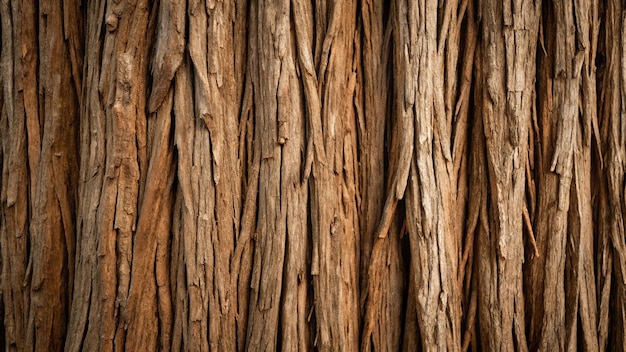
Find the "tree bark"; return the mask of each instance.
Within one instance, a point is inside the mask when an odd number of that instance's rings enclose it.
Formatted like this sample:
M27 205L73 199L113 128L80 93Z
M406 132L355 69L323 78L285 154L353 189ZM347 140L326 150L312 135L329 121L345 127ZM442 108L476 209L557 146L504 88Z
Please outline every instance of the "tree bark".
M481 141L474 152L478 154L475 165L478 169L473 188L481 195L482 205L477 211L481 221L477 233L477 246L475 250L478 287L478 309L481 343L487 350L497 351L528 350L525 328L524 296L522 278L522 264L524 260L524 218L528 217L525 195L526 185L526 169L528 162L528 130L530 126L534 91L535 61L539 13L540 4L530 1L517 2L509 1L483 1L479 10L482 15L482 35L477 58L480 62L477 72L477 96L479 127L473 131ZM534 237L532 227L526 226L529 236Z
M0 0L0 165L0 342L7 351L213 350L430 351L626 350L626 251L623 189L626 154L626 25L623 1L367 0L322 1L298 0L159 0Z

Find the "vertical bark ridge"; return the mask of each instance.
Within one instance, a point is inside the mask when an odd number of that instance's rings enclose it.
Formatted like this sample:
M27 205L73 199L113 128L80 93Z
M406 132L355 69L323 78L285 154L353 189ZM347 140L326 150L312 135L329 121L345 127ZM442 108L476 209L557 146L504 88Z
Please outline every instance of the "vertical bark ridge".
M575 6L575 19L578 42L576 48L582 57L581 67L578 72L580 94L579 103L580 129L576 136L571 196L571 209L569 213L568 240L572 245L567 246L566 281L566 306L570 307L566 314L566 329L567 349L572 352L581 346L588 351L599 351L597 323L598 325L596 282L593 260L593 252L594 240L593 235L591 155L592 138L598 139L597 114L595 61L598 36L598 12L597 5L590 2L576 1Z
M126 337L125 341L120 341L116 348L120 350L140 350L144 349L157 350L170 350L170 328L172 319L171 294L165 280L165 273L169 270L163 248L169 240L172 216L171 212L173 200L172 186L175 174L173 159L173 149L169 142L171 131L171 116L173 99L170 91L160 108L148 121L149 127L154 128L154 134L147 138L152 150L149 156L146 184L142 197L139 201L140 213L137 222L135 241L132 252L133 260L127 306L121 312ZM150 126L153 122L156 126Z
M199 191L201 185L207 193L212 189L206 186L204 180L210 180L210 174L205 161L201 156L208 153L195 153L194 150L207 150L208 131L205 124L195 116L194 107L193 79L189 59L185 58L177 72L174 84L175 144L177 152L178 169L177 174L178 192L173 223L173 245L177 245L178 251L178 262L172 265L172 269L177 268L174 279L176 296L174 307L175 324L173 332L172 349L208 350L208 298L205 293L206 289L206 274L204 270L207 255L204 246L207 241L206 232L207 214L200 214L200 205L206 201Z
M208 195L204 195L204 187L198 188L196 197L200 197L199 214L207 222L205 232L200 235L206 238L206 252L202 253L207 264L206 291L208 298L208 316L204 314L209 330L210 348L227 349L234 349L236 333L235 318L237 310L237 302L231 298L237 288L231 286L230 262L239 233L239 224L242 209L241 164L238 158L238 147L239 117L241 98L237 93L244 82L234 80L236 64L233 53L236 45L233 30L235 11L234 3L228 2L214 2L194 1L189 3L189 18L190 24L189 51L194 70L195 115L206 124L209 139L204 158L206 163L201 170L200 180L201 184L211 183ZM207 141L198 141L203 144Z
M80 351L83 347L97 348L98 344L94 340L94 333L99 334L94 326L102 327L100 311L103 296L100 290L98 270L97 239L98 230L96 220L92 214L96 212L100 200L105 148L105 136L103 112L99 105L98 81L99 77L96 70L101 62L102 41L100 28L104 14L104 2L90 2L86 10L85 46L95 50L85 51L84 74L81 96L82 105L80 111L81 120L80 127L80 154L77 220L75 289L73 294L68 327L69 334L66 339L66 351ZM89 326L90 315L94 324Z
M80 189L78 246L82 247L77 254L78 267L76 285L82 288L75 293L74 299L81 304L73 305L70 318L73 334L67 338L67 350L94 349L112 350L125 347L128 324L144 317L129 316L127 312L133 259L133 249L139 210L140 183L147 175L146 137L147 102L148 46L154 33L150 18L155 12L146 1L129 2L93 2L88 10L87 46L97 50L90 50L85 61L86 84L83 94L84 108L82 112L81 138L84 157L81 161Z
M356 78L354 35L356 28L356 2L350 1L334 3L322 1L316 3L315 25L317 40L314 44L318 82L318 89L321 109L319 118L311 116L314 125L311 138L316 149L316 157L312 162L312 176L309 180L311 221L312 251L311 270L315 303L316 334L315 341L319 350L357 350L359 345L359 297L358 282L359 264L358 259L359 247L357 236L359 229L356 200L360 197L357 175L356 116L354 106ZM323 155L317 151L320 141L323 146Z
M604 168L600 175L602 182L599 190L600 208L598 215L603 221L598 226L599 233L597 259L599 315L599 347L603 349L612 348L619 350L626 350L626 340L623 335L626 330L626 303L625 277L626 269L624 217L625 204L623 200L625 137L626 125L623 120L626 115L626 74L623 69L626 58L624 35L626 31L626 23L623 16L624 7L622 2L610 1L605 6L605 21L603 31L603 47L606 61L602 70L600 104L600 134L602 157Z
M534 56L537 39L540 4L530 1L522 2L502 1L482 1L480 10L482 17L481 77L478 81L483 87L479 96L481 107L477 119L482 119L483 130L473 132L482 135L485 139L488 185L483 191L489 194L488 207L481 209L488 212L480 215L488 219L488 226L479 231L476 248L479 296L478 307L481 344L483 348L496 351L513 350L528 351L525 327L524 298L522 270L524 241L523 214L526 208L525 199L525 175L528 153L528 128L530 124L535 72Z
M307 332L302 319L293 319L294 315L303 313L307 310L306 291L302 286L307 277L302 255L307 249L307 184L302 182L305 149L304 132L305 123L300 89L297 79L294 34L291 19L291 1L252 2L251 6L249 50L259 59L249 63L250 76L254 93L253 101L255 113L254 140L257 145L254 158L259 160L258 207L255 233L246 350L262 349L273 350L281 346L286 349L307 348Z
M540 67L538 71L538 123L540 127L535 137L540 145L535 170L537 205L534 224L539 256L531 259L527 277L532 348L540 350L561 349L575 350L580 343L577 333L582 330L582 343L590 350L597 350L597 337L595 311L595 292L588 287L595 281L588 259L590 242L588 224L591 204L587 194L581 195L581 190L589 188L590 146L594 116L586 106L592 102L590 94L595 96L593 78L594 62L597 27L593 8L584 2L558 1L544 5L543 22L545 51L540 56ZM555 36L545 36L549 32L554 32Z
M455 2L445 3L440 8L436 2L424 1L416 3L400 1L394 14L396 24L394 39L399 48L394 58L396 76L404 78L396 81L396 99L395 106L398 122L395 155L400 155L390 194L385 207L403 197L406 188L406 209L407 225L410 241L411 272L409 284L414 286L417 320L420 328L421 344L425 350L444 350L459 351L461 346L460 331L461 314L460 305L460 290L457 284L457 267L459 260L460 234L453 235L456 197L451 196L456 189L456 185L448 170L453 166L451 146L453 142L450 134L451 114L446 115L444 84L438 77L445 77L446 42L448 38L452 11L458 7Z
M27 344L26 337L30 306L30 276L32 272L29 255L30 236L29 221L36 178L28 170L37 168L39 155L41 147L38 104L36 98L37 90L36 77L38 52L34 35L36 10L33 2L16 3L3 0L0 4L0 17L2 25L2 52L0 58L2 70L2 146L3 152L2 183L0 194L2 221L0 228L2 259L2 296L4 308L3 323L6 349L12 351L25 350Z
M57 350L63 347L66 333L67 315L74 277L75 233L75 191L77 184L77 157L75 153L77 142L78 105L76 99L78 92L72 77L73 70L69 46L64 35L63 1L40 4L39 12L39 105L42 109L39 121L40 127L35 131L41 133L41 149L36 167L31 173L36 175L31 222L31 240L32 286L26 350Z

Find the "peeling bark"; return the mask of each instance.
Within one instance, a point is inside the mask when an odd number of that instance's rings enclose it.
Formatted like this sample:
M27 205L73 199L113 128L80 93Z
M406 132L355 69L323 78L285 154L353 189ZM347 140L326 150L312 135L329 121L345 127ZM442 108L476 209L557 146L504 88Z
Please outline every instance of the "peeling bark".
M483 182L479 178L476 185L484 198L478 216L482 219L477 235L475 254L477 262L478 302L478 316L480 331L481 345L488 350L497 351L528 350L525 328L524 296L522 274L522 264L524 260L524 234L523 215L526 211L525 188L526 169L528 154L528 130L530 125L534 90L535 64L534 59L536 48L540 4L530 1L482 1L479 11L482 15L481 48L478 58L481 68L477 73L477 82L482 86L477 92L477 98L480 108L476 118L481 120L482 128L474 130L484 142L476 152L486 154L480 165ZM527 228L529 236L533 236L532 228Z
M365 0L328 1L118 0L0 0L0 315L0 342L7 351L213 350L428 351L626 350L626 251L623 195L626 122L626 26L623 1Z

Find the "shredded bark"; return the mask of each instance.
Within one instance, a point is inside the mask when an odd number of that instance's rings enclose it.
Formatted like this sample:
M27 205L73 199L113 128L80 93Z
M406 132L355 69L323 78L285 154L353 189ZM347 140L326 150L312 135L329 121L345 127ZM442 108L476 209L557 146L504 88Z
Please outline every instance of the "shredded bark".
M537 0L314 0L92 0L0 0L0 315L0 344L8 351L173 351L319 350L324 351L626 351L626 249L624 184L626 169L626 8L623 1Z

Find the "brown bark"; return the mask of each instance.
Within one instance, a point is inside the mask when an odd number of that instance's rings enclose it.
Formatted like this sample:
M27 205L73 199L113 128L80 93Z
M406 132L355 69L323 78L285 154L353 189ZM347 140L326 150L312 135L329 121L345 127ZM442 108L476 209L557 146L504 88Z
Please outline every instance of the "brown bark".
M611 348L618 350L626 350L626 317L625 274L626 270L624 216L625 207L623 190L624 178L624 141L626 102L626 73L624 69L626 61L625 43L626 23L623 16L624 6L621 1L609 1L604 8L604 19L603 38L599 47L603 49L604 64L601 71L599 108L601 151L604 173L597 172L601 181L598 192L600 199L600 209L595 215L602 220L597 227L598 237L596 259L599 322L598 326L599 344L600 349Z
M534 217L534 232L537 238L538 256L530 260L530 269L527 274L530 320L530 332L533 349L544 350L559 349L576 350L580 344L587 350L598 350L597 320L595 290L595 275L591 266L592 246L591 228L590 153L592 126L596 126L595 101L596 97L594 64L597 33L597 10L592 3L582 2L558 1L544 4L543 44L538 73L538 111L535 130L537 162L533 168L536 185L536 209ZM577 337L578 330L583 336ZM545 33L555 33L551 37Z
M0 176L0 341L8 351L153 350L243 351L248 350L397 351L626 350L626 251L623 195L626 122L626 26L623 1L371 0L322 1L120 0L0 0Z
M522 276L522 264L524 260L524 243L523 214L527 212L525 197L525 173L528 155L528 129L530 125L534 90L535 60L539 13L539 5L532 1L483 1L479 10L483 15L480 48L477 57L480 62L480 68L477 72L477 101L479 112L475 117L481 120L474 132L482 141L476 147L475 153L487 153L475 164L479 169L475 185L481 194L480 219L475 252L478 288L478 315L482 348L494 351L528 350L525 328L524 299ZM532 228L528 228L529 235L533 237Z
M421 346L424 350L445 350L456 351L460 349L460 291L457 281L461 233L454 223L456 212L464 208L463 202L458 202L456 195L456 177L451 147L453 143L451 129L453 108L447 104L446 85L454 87L454 82L442 80L448 69L456 69L456 64L446 67L449 51L458 51L453 30L458 23L455 15L458 3L454 1L445 2L441 8L436 1L409 2L398 2L395 11L394 41L401 50L394 50L395 73L397 77L395 88L396 97L394 109L398 121L394 132L397 142L391 152L396 159L393 179L383 213L383 223L379 236L386 236L384 228L388 212L393 212L399 200L406 196L406 220L410 243L411 271L408 284L414 286L413 298L417 309L406 314L417 314L417 321L420 328ZM455 157L464 157L462 152Z

